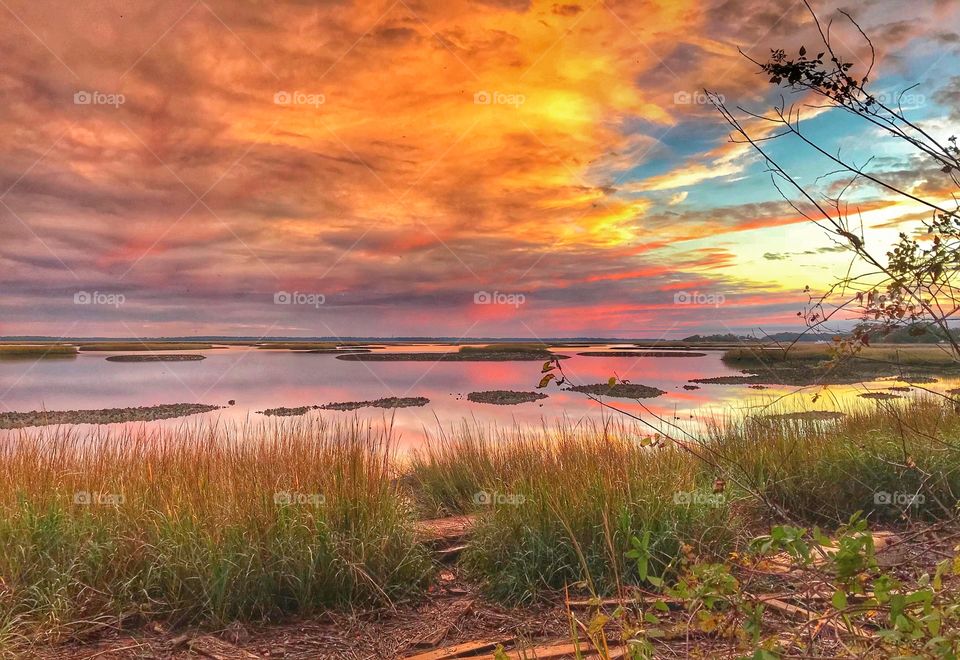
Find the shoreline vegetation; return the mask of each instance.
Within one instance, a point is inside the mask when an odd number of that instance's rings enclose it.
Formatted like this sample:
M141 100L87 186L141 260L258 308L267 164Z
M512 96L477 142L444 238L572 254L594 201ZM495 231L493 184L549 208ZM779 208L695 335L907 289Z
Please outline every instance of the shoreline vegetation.
M472 402L499 405L514 405L524 403L533 402L548 398L547 394L536 392L517 391L507 390L491 390L487 391L468 392L467 399Z
M281 419L236 425L200 422L171 429L141 428L92 432L64 427L24 431L0 448L0 546L17 551L0 553L0 649L61 642L97 623L107 626L126 617L173 626L224 626L233 621L278 621L334 609L373 608L427 600L445 571L453 570L492 602L533 607L567 598L596 602L646 591L637 606L663 598L683 599L674 586L692 575L733 575L755 538L775 524L819 525L826 534L851 534L845 524L860 513L875 527L953 520L960 491L960 449L942 440L960 434L960 415L951 402L923 397L917 400L850 407L840 419L789 415L716 420L693 450L622 422L493 429L466 422L406 457L396 454L390 428L354 420ZM470 515L470 535L456 551L454 568L443 568L418 531L419 521L452 515Z
M345 402L337 402L319 405L311 405L295 407L279 407L258 411L261 415L270 416L288 417L303 415L312 410L352 411L367 407L388 409L425 406L429 403L429 399L425 397L386 397L382 399Z
M76 346L49 344L22 345L0 344L0 359L20 359L63 358L72 358L77 356L78 351Z
M725 350L721 359L728 366L739 369L742 375L735 375L690 379L690 383L703 384L751 385L785 385L796 386L850 384L887 379L899 380L908 383L931 383L937 380L933 375L960 376L960 366L945 347L934 345L897 345L864 347L853 355L838 354L833 346L828 344L801 344L789 348L771 347L743 347Z
M591 357L643 357L666 358L681 358L706 357L707 353L684 351L655 351L633 350L608 350L606 351L589 351L577 353L578 356Z
M58 411L0 412L0 429L19 429L29 427L81 424L111 424L127 422L151 421L181 417L214 411L223 407L215 405L178 403L152 406Z
M667 393L655 387L639 384L619 382L613 384L605 383L577 385L564 388L570 391L597 396L631 399L655 398Z
M206 356L195 354L159 354L155 355L123 355L109 356L105 358L106 361L115 362L171 362L194 361L200 361L206 359Z
M171 351L194 350L212 350L218 347L208 343L161 342L108 342L79 344L80 352L96 352L107 351L111 352L134 351Z
M479 346L460 346L456 352L391 352L339 355L336 359L358 361L460 361L467 362L490 361L543 361L553 359L567 359L571 356L551 352L548 346L543 344L502 343Z

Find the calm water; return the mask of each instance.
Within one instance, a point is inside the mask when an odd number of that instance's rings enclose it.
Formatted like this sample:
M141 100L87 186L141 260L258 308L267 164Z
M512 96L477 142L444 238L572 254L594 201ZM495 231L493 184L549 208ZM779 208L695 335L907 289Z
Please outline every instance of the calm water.
M175 403L200 403L224 405L232 398L237 405L188 419L257 420L264 418L255 411L281 406L290 407L386 397L423 396L431 400L427 406L389 411L367 408L354 412L314 411L309 415L346 419L354 415L379 421L392 416L402 446L416 445L427 434L470 418L482 424L551 423L564 419L573 422L609 418L612 413L581 394L548 387L549 398L536 402L505 406L475 403L466 400L468 392L497 389L533 391L540 377L541 362L359 362L339 360L333 355L231 347L201 352L207 359L193 362L119 363L104 360L115 353L82 353L74 359L0 361L0 410L16 411L127 407ZM612 375L665 390L665 396L641 401L650 411L694 430L705 417L756 411L774 401L780 409L834 409L854 401L864 405L876 405L855 397L862 392L882 390L896 383L885 382L859 386L839 386L796 393L798 388L776 387L759 390L743 385L702 385L700 390L683 390L689 379L738 374L721 362L722 351L707 351L706 357L581 357L575 353L612 347L604 346L553 349L571 356L562 366L573 384L603 383ZM623 399L608 400L655 423L655 419L634 401ZM457 347L437 345L378 349L396 351L448 351ZM929 386L941 391L959 384L946 381ZM166 420L149 424L178 424L183 420ZM816 403L810 402L814 392L821 393Z

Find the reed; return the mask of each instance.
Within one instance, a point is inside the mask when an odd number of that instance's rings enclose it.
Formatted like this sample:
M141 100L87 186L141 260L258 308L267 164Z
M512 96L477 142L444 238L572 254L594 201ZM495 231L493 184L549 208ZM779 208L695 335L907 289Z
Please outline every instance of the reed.
M651 532L652 574L661 574L678 558L685 547L717 557L730 547L741 525L732 501L725 495L712 493L712 481L690 455L670 444L644 438L626 424L599 426L565 424L552 429L518 431L492 438L466 425L445 442L432 444L411 458L412 488L420 494L421 507L453 512L477 512L480 520L464 560L468 572L486 586L494 596L514 602L528 600L571 583L587 583L595 593L609 593L639 580L626 555L635 539Z
M0 629L28 630L46 637L58 637L79 626L129 615L169 619L179 623L217 623L238 619L263 619L335 606L382 603L424 587L432 568L425 549L415 541L412 511L394 484L389 435L355 424L330 425L314 420L285 421L240 427L185 425L167 431L141 426L134 430L82 436L65 429L26 433L0 447L0 561Z

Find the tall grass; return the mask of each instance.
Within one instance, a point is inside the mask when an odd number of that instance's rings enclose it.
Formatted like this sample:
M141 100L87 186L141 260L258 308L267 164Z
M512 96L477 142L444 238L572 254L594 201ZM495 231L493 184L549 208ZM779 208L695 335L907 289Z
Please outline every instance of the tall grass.
M272 618L330 607L382 603L419 591L428 585L433 565L415 530L416 518L458 513L477 514L477 524L461 561L466 573L497 598L520 603L573 584L602 595L641 582L628 552L648 534L651 575L669 573L680 556L721 557L744 538L766 527L776 509L798 522L838 523L859 509L875 520L890 521L906 517L944 518L953 515L960 491L960 415L949 400L921 399L851 406L839 422L757 417L720 420L709 427L698 450L712 459L706 463L668 441L646 437L630 424L567 424L497 430L466 424L401 459L393 454L389 430L359 421L335 424L312 418L273 420L238 427L205 422L164 429L146 425L82 436L66 427L21 432L0 445L0 644L20 635L54 638L128 613L186 623Z
M273 617L292 612L306 613L329 606L383 602L423 587L432 567L424 548L415 541L411 509L393 485L389 437L356 424L329 426L312 419L234 428L219 426L183 426L176 430L141 430L82 438L69 431L25 434L0 448L0 621L15 622L14 628L56 637L76 624L135 612L185 623Z
M445 443L435 443L413 456L410 467L414 489L425 509L479 513L479 522L464 558L465 568L497 597L519 602L572 583L587 583L595 593L607 593L637 582L637 574L626 557L633 538L651 532L652 574L657 575L679 556L685 543L702 552L716 555L731 545L739 524L727 497L713 494L705 472L686 454L672 446L644 447L635 431L622 424L603 427L563 425L556 429L490 438L466 426Z
M522 601L571 583L587 583L595 593L607 593L637 581L627 556L632 540L650 532L654 575L670 567L685 544L701 555L714 558L772 522L820 523L828 528L861 511L874 521L888 523L907 518L943 519L955 515L960 491L960 415L950 402L932 397L892 404L851 405L841 420L728 417L714 421L694 449L705 461L669 442L645 446L636 430L624 425L560 427L552 430L516 430L496 435L470 426L414 454L410 462L411 486L425 515L477 512L480 522L464 559L467 569L497 597Z
M937 518L953 515L960 495L960 416L952 403L935 397L921 397L913 400L848 406L845 417L837 421L822 421L760 417L712 425L710 442L732 471L772 502L799 519L829 524L841 522L857 511L864 511L872 520L889 521L907 517Z

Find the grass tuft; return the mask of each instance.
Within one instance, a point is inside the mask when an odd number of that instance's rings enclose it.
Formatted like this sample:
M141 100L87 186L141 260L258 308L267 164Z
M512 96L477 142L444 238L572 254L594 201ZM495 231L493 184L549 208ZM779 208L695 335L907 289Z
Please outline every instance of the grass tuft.
M306 614L326 607L382 603L424 587L432 568L425 549L415 540L412 512L392 481L389 438L354 424L327 425L305 421L252 425L239 429L208 425L184 426L174 431L146 430L107 433L82 438L62 429L26 434L0 449L0 546L6 549L0 556L0 620L17 620L20 627L53 639L69 632L73 626L133 612L183 623L220 623L238 619L271 619L290 613Z

